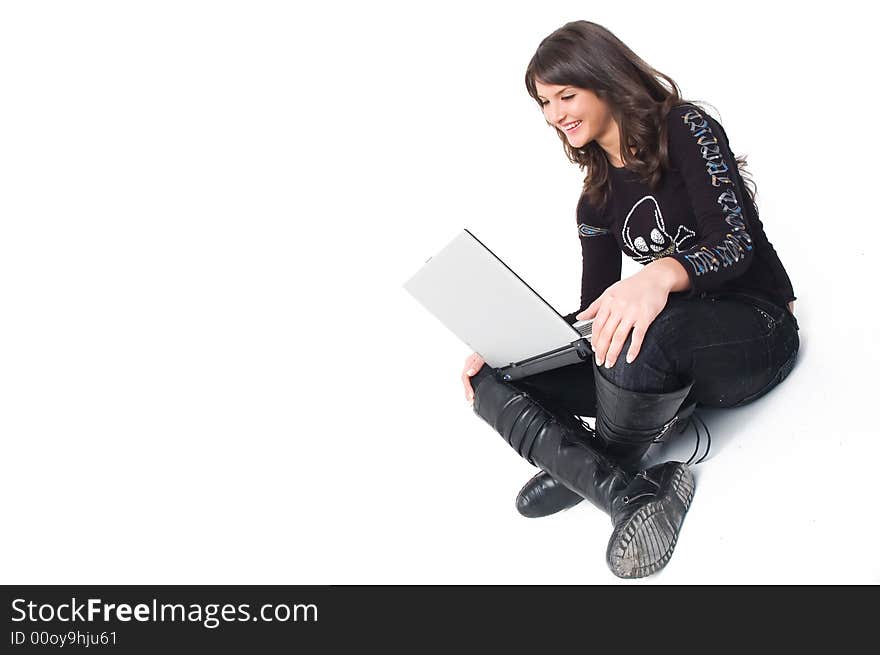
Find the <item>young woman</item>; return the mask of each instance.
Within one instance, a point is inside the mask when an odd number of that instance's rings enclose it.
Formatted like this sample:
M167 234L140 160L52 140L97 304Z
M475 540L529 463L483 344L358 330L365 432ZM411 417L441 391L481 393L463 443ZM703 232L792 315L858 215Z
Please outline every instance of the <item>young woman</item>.
M675 81L647 65L608 30L592 22L570 22L543 40L526 69L525 85L562 142L567 157L587 172L576 213L583 260L581 306L567 321L594 319L592 342L595 359L512 382L505 382L475 353L466 361L462 381L476 413L494 427L524 458L542 469L518 494L517 509L527 517L547 516L587 499L610 514L614 528L605 554L609 567L619 577L640 577L656 572L669 561L694 492L694 481L687 462L667 462L642 470L639 464L649 447L675 427L680 430L696 406L735 407L759 398L781 382L793 368L799 344L792 285L758 218L753 189L746 189L741 174L745 163L734 156L722 126L698 103L683 100ZM622 253L645 265L636 275L620 280ZM596 417L594 430L576 418L582 416Z

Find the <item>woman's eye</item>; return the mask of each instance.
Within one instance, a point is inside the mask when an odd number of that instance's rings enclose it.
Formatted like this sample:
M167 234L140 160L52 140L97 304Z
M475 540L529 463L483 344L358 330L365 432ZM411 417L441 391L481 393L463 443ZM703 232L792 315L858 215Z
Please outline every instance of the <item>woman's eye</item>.
M574 97L575 94L570 94L572 95L564 96L563 95L562 100L569 100ZM545 106L550 103L548 101L540 101L541 106Z

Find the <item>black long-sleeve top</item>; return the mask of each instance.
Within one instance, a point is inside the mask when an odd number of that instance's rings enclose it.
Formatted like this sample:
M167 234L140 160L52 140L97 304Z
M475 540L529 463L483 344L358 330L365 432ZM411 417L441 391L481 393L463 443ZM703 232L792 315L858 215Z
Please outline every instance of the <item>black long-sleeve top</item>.
M782 306L795 298L790 280L774 248L768 240L754 204L745 189L725 132L719 123L692 104L686 103L674 108L667 117L669 166L655 192L628 169L610 167L611 185L606 209L598 213L582 194L577 209L577 221L583 260L580 310L566 316L570 323L609 286L620 279L622 252L643 265L667 255L677 260L687 272L691 285L684 295L691 297L710 291L742 290L760 293Z

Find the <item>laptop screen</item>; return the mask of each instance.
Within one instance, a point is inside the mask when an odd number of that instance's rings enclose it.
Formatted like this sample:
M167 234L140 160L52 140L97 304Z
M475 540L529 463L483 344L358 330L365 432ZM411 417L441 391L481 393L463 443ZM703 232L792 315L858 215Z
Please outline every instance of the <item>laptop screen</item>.
M468 231L464 230L415 274L404 287L439 320L492 366L497 368L565 346L581 336L545 301L495 255Z

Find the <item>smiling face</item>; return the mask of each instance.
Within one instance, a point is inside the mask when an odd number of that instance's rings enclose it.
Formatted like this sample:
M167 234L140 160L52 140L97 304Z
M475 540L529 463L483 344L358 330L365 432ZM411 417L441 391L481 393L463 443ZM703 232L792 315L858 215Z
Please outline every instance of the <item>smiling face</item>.
M608 104L602 100L591 90L570 86L545 84L536 79L535 84L545 118L548 122L565 134L570 145L575 148L581 148L594 140L608 152L614 153L613 160L614 165L622 164L619 158L619 131Z

